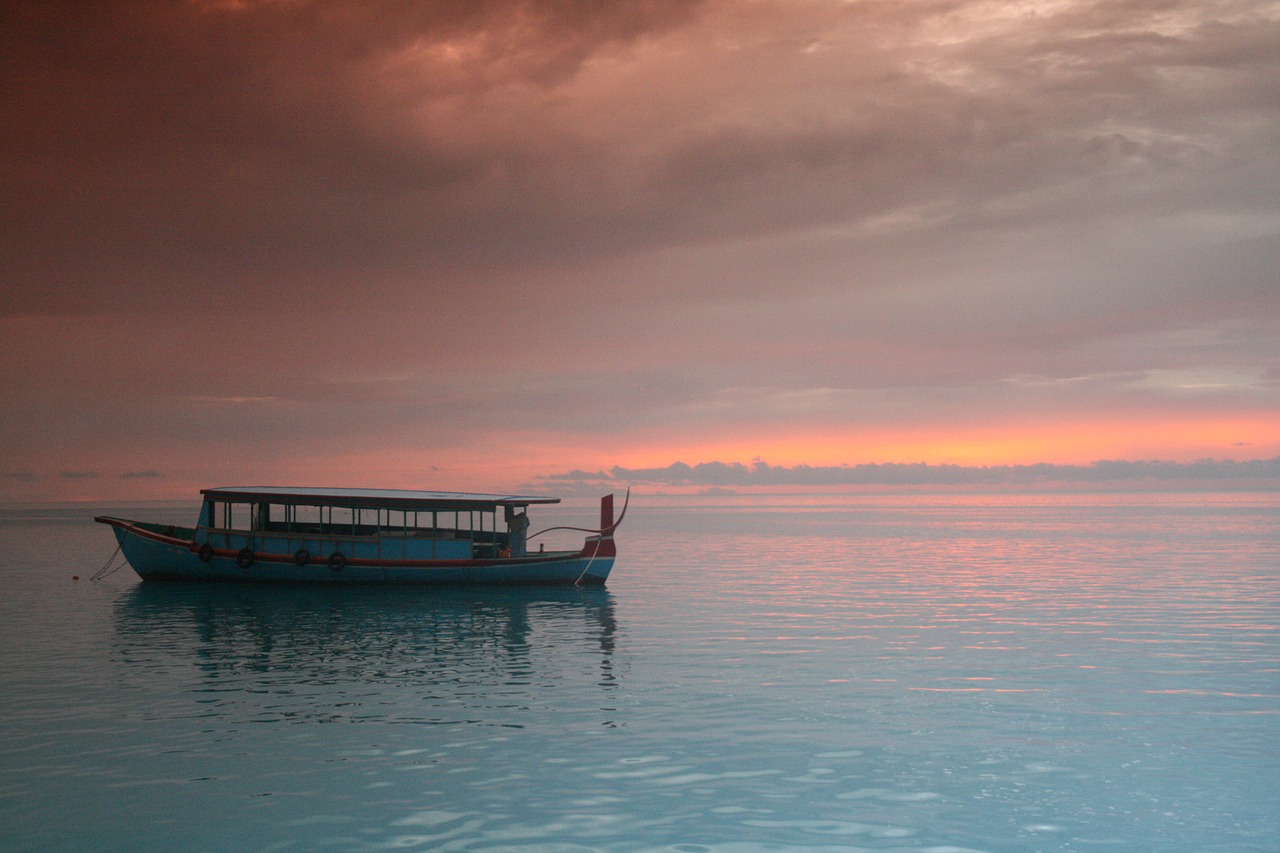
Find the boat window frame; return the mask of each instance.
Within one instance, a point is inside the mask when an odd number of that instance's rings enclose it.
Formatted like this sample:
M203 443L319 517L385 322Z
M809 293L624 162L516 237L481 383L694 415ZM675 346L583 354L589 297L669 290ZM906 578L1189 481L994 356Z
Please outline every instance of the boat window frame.
M504 523L504 532L498 529L499 503L465 507L402 508L358 506L344 506L340 503L299 500L280 501L269 494L230 498L208 495L203 499L209 510L200 514L207 524L200 525L206 542L215 537L244 536L253 548L257 539L274 535L300 540L304 548L307 541L338 540L376 542L379 558L383 558L390 538L400 539L400 558L408 559L408 539L418 537L431 542L429 560L438 559L438 543L442 541L468 541L471 545L471 559L497 557L510 540L510 526ZM300 520L305 508L315 509L316 522L304 522ZM366 511L372 509L376 514L365 530ZM452 526L442 528L441 523L452 512ZM393 524L393 512L400 512L399 527ZM247 518L246 527L237 527L237 518ZM429 511L431 527L421 526ZM467 514L465 527L461 516L464 509ZM313 524L316 529L303 529ZM412 512L413 525L408 524Z

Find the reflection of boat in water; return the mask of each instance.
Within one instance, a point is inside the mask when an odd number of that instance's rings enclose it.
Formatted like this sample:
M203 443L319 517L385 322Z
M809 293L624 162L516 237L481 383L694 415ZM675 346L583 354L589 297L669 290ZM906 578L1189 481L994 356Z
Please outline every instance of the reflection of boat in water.
M388 589L383 587L269 586L238 584L138 584L120 596L115 605L115 646L151 680L206 696L202 701L262 714L267 706L278 716L312 719L389 719L412 722L483 722L495 695L527 695L526 701L561 690L617 687L614 657L616 627L612 595L601 588ZM262 693L273 694L272 702L263 704Z
M617 556L613 536L627 509L614 519L612 494L602 498L600 528L547 528L577 530L590 534L579 549L562 551L530 550L527 542L548 530L528 535L528 506L560 502L558 498L396 490L255 487L204 489L201 512L194 528L99 516L95 520L112 526L125 558L143 580L261 581L342 584L445 585L484 584L531 585L603 585Z

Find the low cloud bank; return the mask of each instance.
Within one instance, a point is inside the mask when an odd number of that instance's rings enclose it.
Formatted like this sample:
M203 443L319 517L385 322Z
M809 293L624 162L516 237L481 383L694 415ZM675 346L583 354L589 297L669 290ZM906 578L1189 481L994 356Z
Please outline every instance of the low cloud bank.
M540 485L555 483L564 488L601 484L617 484L720 488L824 486L1039 486L1066 484L1109 486L1140 484L1280 489L1280 457L1243 461L1205 459L1190 463L1163 461L1098 461L1088 465L1037 464L985 466L937 465L922 463L879 463L833 466L776 466L760 460L749 463L703 462L693 466L679 461L662 468L624 468L618 465L606 471L591 472L579 470L538 477Z

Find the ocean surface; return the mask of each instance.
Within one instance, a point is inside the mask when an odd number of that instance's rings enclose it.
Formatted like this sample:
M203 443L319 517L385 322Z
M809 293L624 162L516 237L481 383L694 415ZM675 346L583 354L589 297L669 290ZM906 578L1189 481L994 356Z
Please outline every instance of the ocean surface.
M115 547L109 530L90 521L96 512L186 523L194 506L0 509L0 851L675 851L679 853L778 851L1280 851L1280 494L1135 494L633 497L608 589L449 591L143 584L127 569L90 582ZM574 501L535 513L534 524L592 521L595 502Z

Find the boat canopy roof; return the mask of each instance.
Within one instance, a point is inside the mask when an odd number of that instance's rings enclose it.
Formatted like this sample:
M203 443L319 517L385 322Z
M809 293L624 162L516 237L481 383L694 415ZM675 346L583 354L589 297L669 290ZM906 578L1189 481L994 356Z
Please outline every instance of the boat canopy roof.
M279 487L219 487L200 490L206 500L233 502L267 502L275 504L428 511L433 510L461 510L492 509L498 507L526 507L532 504L559 503L560 499L553 497L386 489Z

